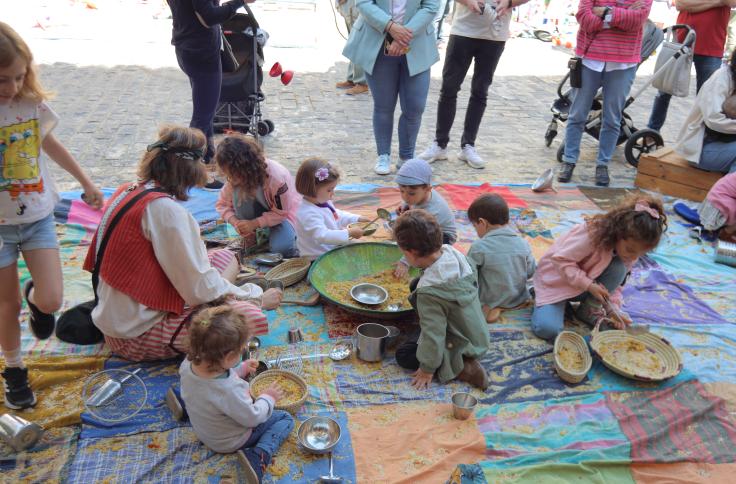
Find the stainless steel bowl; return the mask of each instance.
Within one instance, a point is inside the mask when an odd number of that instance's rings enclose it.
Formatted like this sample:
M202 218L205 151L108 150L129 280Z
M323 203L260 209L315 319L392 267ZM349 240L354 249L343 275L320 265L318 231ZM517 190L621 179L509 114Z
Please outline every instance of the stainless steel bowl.
M388 297L387 291L382 287L374 284L366 283L362 283L351 287L350 294L352 298L361 303L368 305L377 305L383 303Z
M297 434L297 439L300 445L309 452L316 454L321 454L331 452L337 444L341 436L341 428L338 422L328 417L316 416L309 418L300 425Z
M359 222L353 223L348 225L348 228L352 228L357 227L363 229L363 236L368 236L372 235L377 231L378 227L378 223L372 223L368 224L365 222Z
M542 173L537 179L531 187L532 191L537 192L542 192L548 189L553 189L554 171L551 167Z

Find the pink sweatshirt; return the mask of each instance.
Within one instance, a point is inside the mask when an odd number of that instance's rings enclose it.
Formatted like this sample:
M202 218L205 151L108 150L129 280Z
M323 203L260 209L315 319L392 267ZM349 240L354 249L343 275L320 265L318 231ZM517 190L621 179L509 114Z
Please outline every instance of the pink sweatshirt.
M303 197L296 190L293 178L288 169L277 162L272 160L266 160L268 177L263 188L265 197L270 211L266 212L256 219L261 227L269 227L277 225L287 218L296 227L296 213ZM231 216L236 216L233 199L233 187L228 181L220 191L220 195L215 208L226 223Z
M535 303L537 307L571 299L585 292L592 282L602 274L612 260L614 254L612 250L594 247L588 233L587 223L583 223L575 226L567 233L559 237L539 261L533 280L535 291ZM619 307L622 299L620 286L611 295L611 302ZM624 262L629 270L636 261Z
M707 200L723 214L726 218L726 225L731 225L736 224L736 172L726 175L716 182L707 195Z
M607 62L634 63L640 62L643 27L651 8L652 0L580 0L576 16L579 26L577 37L576 55L589 59ZM593 7L610 7L612 17L609 28L604 28L604 20L593 13ZM630 6L637 2L641 2L642 6L635 9Z

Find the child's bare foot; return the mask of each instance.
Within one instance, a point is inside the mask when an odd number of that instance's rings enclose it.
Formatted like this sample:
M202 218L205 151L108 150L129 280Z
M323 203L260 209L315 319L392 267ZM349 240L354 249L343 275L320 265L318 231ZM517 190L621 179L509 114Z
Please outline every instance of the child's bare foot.
M485 317L486 322L490 324L497 322L500 317L501 313L501 308L495 307L497 308L490 308L484 304L483 308L483 312Z
M456 379L470 384L485 391L489 385L489 379L484 369L476 359L463 357L464 363L463 369Z

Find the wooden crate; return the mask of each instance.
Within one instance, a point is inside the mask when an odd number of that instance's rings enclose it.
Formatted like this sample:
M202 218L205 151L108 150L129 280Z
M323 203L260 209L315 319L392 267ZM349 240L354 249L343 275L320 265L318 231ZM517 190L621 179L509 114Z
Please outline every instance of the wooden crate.
M702 201L715 182L724 175L718 173L705 171L691 166L689 162L676 153L672 148L665 147L652 153L642 154L638 166L638 173L635 180L635 185L643 189L652 190L675 197L696 201Z

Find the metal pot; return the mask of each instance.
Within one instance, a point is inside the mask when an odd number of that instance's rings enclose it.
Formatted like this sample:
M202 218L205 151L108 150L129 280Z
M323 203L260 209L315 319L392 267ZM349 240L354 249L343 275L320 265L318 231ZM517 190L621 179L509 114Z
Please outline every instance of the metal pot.
M391 326L385 326L375 323L365 323L358 326L353 336L355 350L357 357L364 361L373 362L377 362L382 360L385 354L387 346L398 336L399 332L398 328Z
M0 437L11 447L18 452L31 448L40 440L44 433L43 428L36 424L19 417L9 414L3 414L0 418Z

